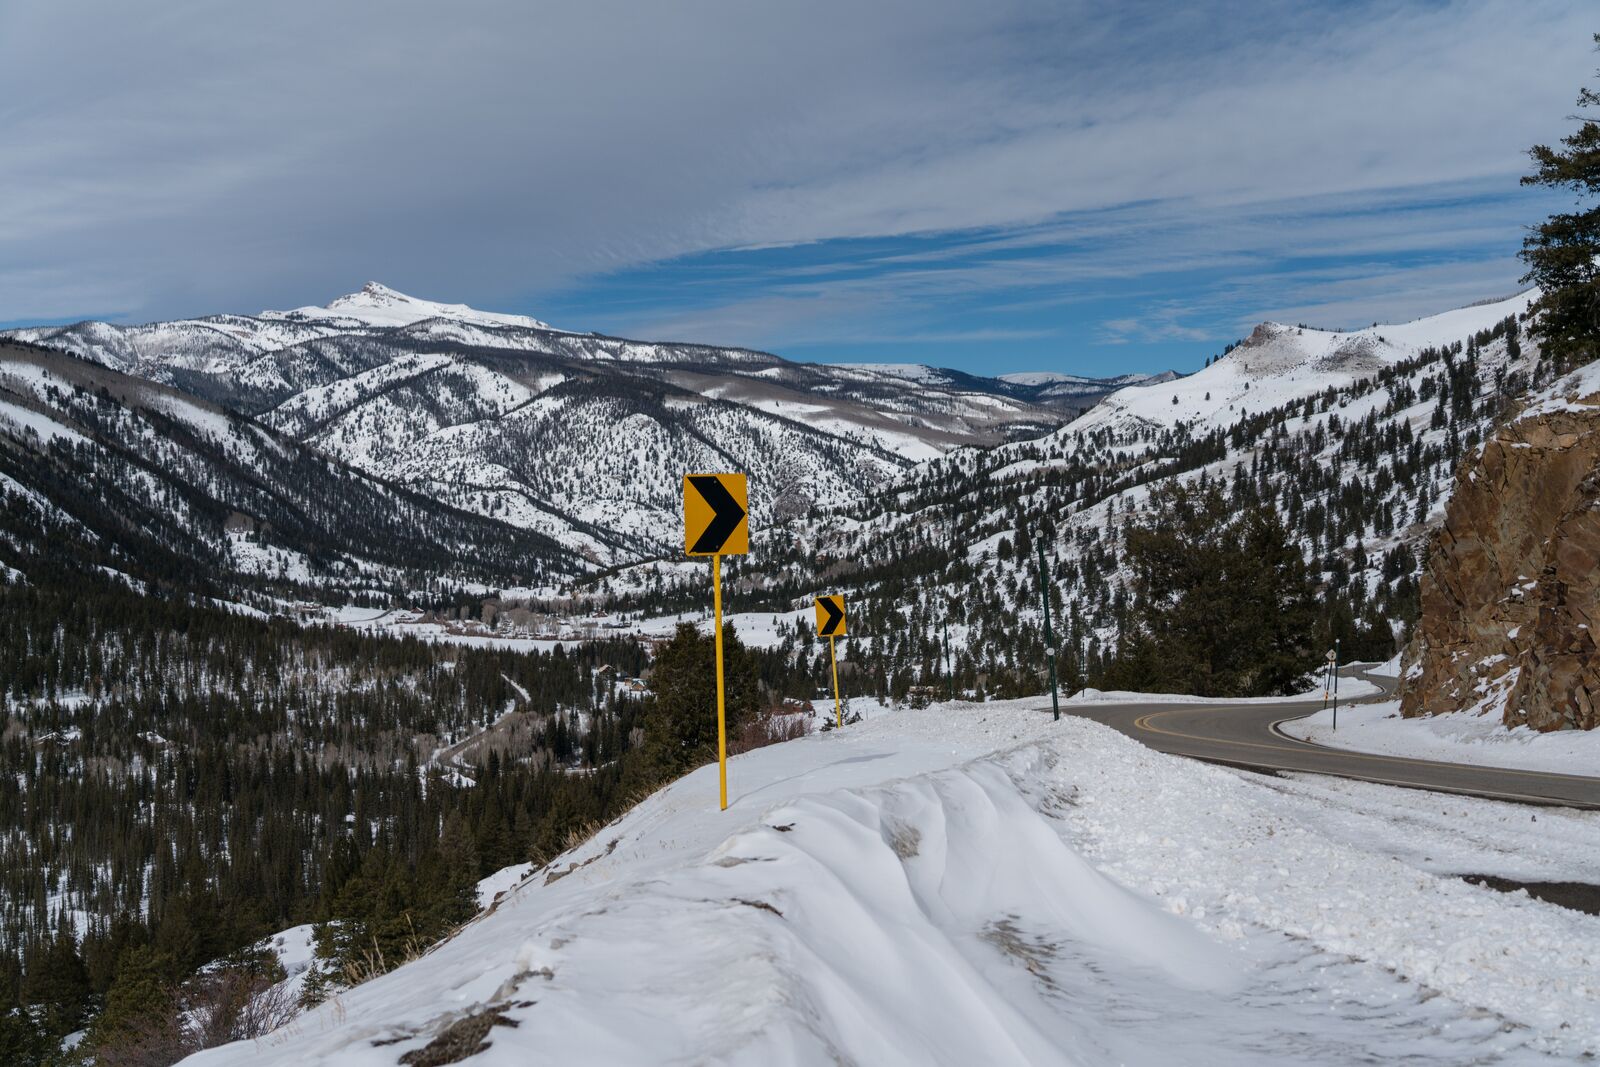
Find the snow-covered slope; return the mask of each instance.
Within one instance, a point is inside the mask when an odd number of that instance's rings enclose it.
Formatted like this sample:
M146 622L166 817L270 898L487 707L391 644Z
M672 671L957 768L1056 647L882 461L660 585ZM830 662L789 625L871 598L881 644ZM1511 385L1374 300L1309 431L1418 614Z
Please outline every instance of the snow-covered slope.
M249 586L315 584L338 588L346 597L412 587L450 575L492 583L528 581L542 571L570 574L580 566L572 552L533 533L444 506L435 500L362 474L239 414L176 390L67 355L0 340L0 564L20 573L74 562L150 579Z
M1402 719L1398 700L1339 709L1336 729L1331 708L1282 724L1285 733L1320 745L1401 757L1592 776L1600 766L1600 731L1558 731L1542 733L1525 726L1506 727L1498 716L1468 709L1450 713Z
M1534 825L1515 807L1451 797L1446 814L1418 812L1413 793L1376 786L1258 778L1156 753L1085 719L1052 723L1036 700L883 714L856 726L760 750L730 761L731 808L717 812L715 766L688 775L530 878L428 956L344 994L266 1040L203 1052L188 1063L387 1066L423 1047L476 1053L470 1063L737 1064L1200 1064L1529 1062L1543 1052L1575 1057L1600 1049L1600 1004L1588 992L1600 919L1461 882L1462 871L1558 880L1600 859L1600 821L1585 814L1544 816Z
M265 311L258 317L269 320L308 321L343 326L353 323L381 327L406 326L426 319L443 318L467 324L490 326L508 326L541 330L553 329L548 324L528 316L480 311L463 304L447 304L416 298L399 292L377 282L367 282L360 291L337 298L324 307L308 306L285 312Z
M249 414L377 477L404 482L449 503L552 535L602 565L667 551L679 540L676 515L683 471L733 466L751 473L757 524L871 493L913 465L961 447L1036 436L1055 428L1126 380L1063 379L1033 386L924 367L805 365L753 350L647 342L557 330L536 319L423 300L373 282L324 306L132 326L90 323L12 331L16 338L56 347Z
M1258 326L1250 336L1210 366L1180 379L1134 386L1112 394L1071 426L1073 432L1090 432L1104 428L1188 426L1199 430L1229 426L1248 414L1269 410L1334 389L1348 387L1431 347L1443 347L1490 328L1507 317L1524 314L1537 293L1531 290L1508 299L1488 302L1396 325L1378 325L1346 333L1266 322Z
M1299 547L1351 640L1358 620L1379 654L1413 617L1422 549L1453 488L1456 465L1502 414L1550 375L1522 318L1531 294L1413 322L1347 333L1269 326L1202 371L1164 384L1123 389L1063 428L1037 439L953 451L912 468L865 503L844 505L761 537L741 573L757 588L772 588L769 611L805 605L780 599L795 589L844 592L864 624L852 645L868 672L943 685L946 664L971 687L984 674L989 693L1029 691L1046 659L1038 597L1038 546L1051 563L1058 664L1074 680L1110 661L1129 594L1125 530L1148 517L1151 491L1172 482L1217 486L1236 507L1271 506ZM630 573L628 588L645 588L654 575Z

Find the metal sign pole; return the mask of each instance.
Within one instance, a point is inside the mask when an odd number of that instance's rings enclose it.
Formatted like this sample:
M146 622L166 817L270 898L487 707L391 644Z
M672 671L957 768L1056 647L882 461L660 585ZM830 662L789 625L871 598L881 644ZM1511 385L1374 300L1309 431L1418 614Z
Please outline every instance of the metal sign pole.
M948 699L954 701L954 680L951 665L950 646L948 626L948 618L943 623L944 639L944 655L947 679Z
M1336 638L1333 662L1329 665L1332 673L1333 731L1337 731L1338 693L1338 654L1339 642Z
M1052 694L1054 719L1058 721L1060 717L1055 650L1051 630L1049 595L1049 588L1047 582L1046 557L1042 537L1038 545L1040 572L1040 588L1043 613L1043 628Z
M836 709L836 726L842 728L842 694L839 682L836 641L838 636L848 633L845 599L841 594L818 595L815 600L817 637L826 636L829 640L831 669Z
M842 728L842 705L839 686L838 676L836 646L836 636L830 636L830 656L832 668L832 677L836 708L836 726Z
M727 759L723 656L722 607L720 572L721 555L713 555L715 657L717 692L717 709L720 805L722 811L727 809Z

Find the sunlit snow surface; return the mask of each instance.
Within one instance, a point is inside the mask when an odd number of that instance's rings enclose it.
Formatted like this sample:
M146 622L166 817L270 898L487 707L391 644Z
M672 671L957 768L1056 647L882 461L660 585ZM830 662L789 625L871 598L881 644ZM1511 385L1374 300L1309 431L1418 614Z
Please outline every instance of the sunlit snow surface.
M689 775L500 899L496 907L424 959L343 995L269 1040L202 1053L192 1063L394 1064L459 1016L498 1002L517 1027L495 1027L473 1064L1038 1064L1527 1063L1600 1049L1600 920L1516 895L1497 894L1451 877L1466 871L1570 878L1600 862L1600 816L1508 805L1319 779L1264 778L1161 755L1086 719L1052 720L1037 700L884 713L852 727L763 749L730 761L731 809L717 812L715 767Z
M1329 389L1347 387L1429 347L1451 344L1493 327L1508 316L1523 314L1538 291L1530 290L1509 299L1479 304L1401 324L1379 325L1352 331L1333 331L1271 323L1262 324L1250 342L1201 370L1173 382L1129 387L1113 394L1058 433L1071 434L1113 427L1189 425L1204 429L1229 427L1243 417L1318 395Z
M1336 727L1331 709L1281 724L1285 734L1321 745L1358 751L1449 762L1600 777L1600 731L1562 731L1542 733L1525 726L1507 728L1497 712L1467 710L1411 719L1401 718L1398 700L1339 709Z

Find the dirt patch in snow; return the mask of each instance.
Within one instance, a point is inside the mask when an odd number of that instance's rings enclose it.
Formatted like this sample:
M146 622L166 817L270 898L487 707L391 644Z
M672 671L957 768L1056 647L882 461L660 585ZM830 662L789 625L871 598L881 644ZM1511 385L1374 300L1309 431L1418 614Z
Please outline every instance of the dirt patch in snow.
M1561 907L1594 915L1600 915L1600 885L1577 882L1525 882L1492 875L1468 874L1460 876L1467 882L1504 893L1511 893L1521 890L1526 891L1529 896Z
M460 1062L489 1048L491 1044L486 1038L495 1026L518 1027L518 1022L506 1016L505 1007L493 1006L457 1020L441 1032L423 1048L406 1053L399 1058L399 1063L408 1067L439 1067Z

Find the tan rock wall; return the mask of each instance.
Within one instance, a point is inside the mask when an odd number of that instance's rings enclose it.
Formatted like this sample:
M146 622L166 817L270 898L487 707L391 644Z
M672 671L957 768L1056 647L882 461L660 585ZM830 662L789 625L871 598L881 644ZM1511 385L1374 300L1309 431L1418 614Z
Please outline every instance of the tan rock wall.
M1600 395L1572 408L1528 416L1499 429L1476 460L1464 464L1443 525L1430 548L1421 586L1422 617L1405 658L1402 711L1407 717L1478 707L1500 713L1507 725L1529 725L1539 730L1600 726L1600 664L1595 635L1600 622Z

